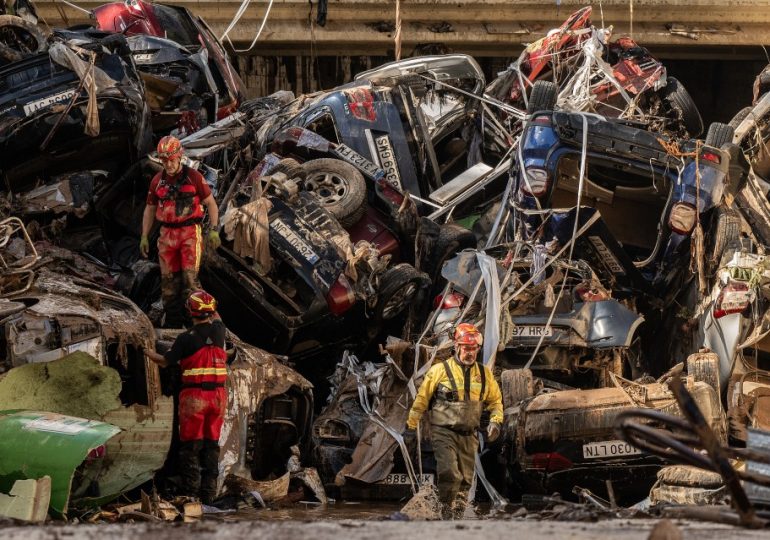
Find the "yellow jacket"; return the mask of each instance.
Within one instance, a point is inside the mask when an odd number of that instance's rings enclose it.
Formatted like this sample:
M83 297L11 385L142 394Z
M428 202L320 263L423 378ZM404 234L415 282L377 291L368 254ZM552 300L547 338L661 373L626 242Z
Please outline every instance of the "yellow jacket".
M428 408L431 399L439 386L444 386L451 391L451 384L445 370L443 362L434 365L428 370L417 394L408 416L407 427L411 429L416 429L422 415ZM487 409L491 414L490 422L502 424L503 418L503 407L501 391L490 369L483 367L486 373L485 382L485 395L480 397L481 387L481 378L479 369L480 363L475 363L470 369L470 397L472 401L484 400ZM464 366L460 365L456 359L450 358L447 362L456 383L460 400L465 400L464 383Z

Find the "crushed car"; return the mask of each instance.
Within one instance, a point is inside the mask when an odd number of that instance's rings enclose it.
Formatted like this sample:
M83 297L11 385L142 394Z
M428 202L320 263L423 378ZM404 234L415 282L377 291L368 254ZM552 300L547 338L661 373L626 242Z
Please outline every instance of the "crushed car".
M47 51L23 59L0 68L0 82L4 91L0 95L0 171L5 189L15 193L21 193L54 181L57 176L91 170L99 170L116 176L147 151L151 142L151 128L149 110L144 99L144 88L123 36L87 32L58 31L53 34ZM83 197L89 197L99 188L84 181L77 189L84 190Z

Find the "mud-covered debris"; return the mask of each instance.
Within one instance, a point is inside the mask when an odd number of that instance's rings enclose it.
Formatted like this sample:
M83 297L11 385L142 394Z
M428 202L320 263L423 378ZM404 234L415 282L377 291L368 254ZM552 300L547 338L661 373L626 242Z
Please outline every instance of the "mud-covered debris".
M400 512L409 517L410 520L437 520L442 518L442 506L438 496L438 491L435 485L431 484L423 484L418 491L404 506Z
M16 519L32 523L44 522L48 514L51 492L51 476L44 476L37 479L24 479L15 481L8 495L0 493L0 516Z

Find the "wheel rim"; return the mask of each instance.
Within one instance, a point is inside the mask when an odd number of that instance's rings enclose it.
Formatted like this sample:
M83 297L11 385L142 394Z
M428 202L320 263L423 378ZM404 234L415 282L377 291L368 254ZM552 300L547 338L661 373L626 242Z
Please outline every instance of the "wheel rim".
M395 292L383 307L382 315L384 319L390 319L397 315L413 297L417 288L415 282L409 282Z
M346 197L349 191L349 186L347 180L343 177L334 173L321 173L307 177L304 183L305 190L316 194L325 206L338 203Z

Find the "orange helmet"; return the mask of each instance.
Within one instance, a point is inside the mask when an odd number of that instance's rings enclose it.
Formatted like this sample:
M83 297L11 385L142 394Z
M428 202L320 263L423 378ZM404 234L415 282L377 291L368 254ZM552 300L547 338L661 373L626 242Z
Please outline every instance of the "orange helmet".
M170 136L163 136L160 140L157 146L157 150L158 158L162 160L171 160L182 157L183 149L180 141L176 137Z
M475 325L468 323L461 323L455 328L454 337L455 346L481 346L483 342L483 336L475 326Z
M195 318L204 318L216 312L217 304L216 299L210 294L203 290L196 290L190 294L186 302L186 306L191 316Z

